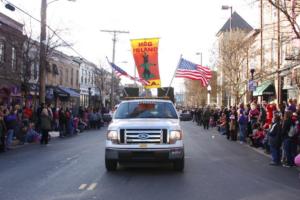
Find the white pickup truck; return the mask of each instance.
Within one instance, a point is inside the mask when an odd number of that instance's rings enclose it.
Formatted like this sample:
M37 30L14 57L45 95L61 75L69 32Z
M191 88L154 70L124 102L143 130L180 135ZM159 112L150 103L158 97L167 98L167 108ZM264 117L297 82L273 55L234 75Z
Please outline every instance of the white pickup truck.
M118 163L131 161L136 162L160 162L165 161L172 162L175 170L179 171L183 171L184 167L184 154L183 133L179 123L179 118L175 108L172 102L168 100L156 99L136 99L134 100L128 100L121 102L114 114L112 122L108 127L105 151L105 163L107 171L113 171L117 169Z

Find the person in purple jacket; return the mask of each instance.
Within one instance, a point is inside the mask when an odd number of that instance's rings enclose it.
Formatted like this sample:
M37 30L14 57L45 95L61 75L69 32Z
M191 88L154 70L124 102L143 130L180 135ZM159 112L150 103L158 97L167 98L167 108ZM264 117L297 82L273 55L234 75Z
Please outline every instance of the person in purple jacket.
M248 122L247 115L246 117L244 106L245 105L241 104L238 112L238 116L239 130L239 139L241 144L245 142L247 126Z
M291 111L293 113L297 111L297 110L296 106L297 102L298 101L291 99L288 100L288 105L286 109L286 111Z
M6 116L5 116L4 120L6 125L7 131L6 145L6 149L9 150L11 146L13 139L14 135L14 131L17 125L17 116L16 114L12 109L9 114Z

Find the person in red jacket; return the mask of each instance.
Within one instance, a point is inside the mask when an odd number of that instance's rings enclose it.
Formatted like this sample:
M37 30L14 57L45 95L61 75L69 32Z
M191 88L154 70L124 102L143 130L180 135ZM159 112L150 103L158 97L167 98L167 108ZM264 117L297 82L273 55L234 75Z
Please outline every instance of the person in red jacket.
M23 113L23 117L29 120L31 120L32 119L33 111L29 105L28 105L24 108Z
M257 126L259 126L258 129L254 129L255 131L253 133L252 138L251 136L252 145L257 148L259 147L263 147L263 141L265 137L265 134L263 129L258 123Z

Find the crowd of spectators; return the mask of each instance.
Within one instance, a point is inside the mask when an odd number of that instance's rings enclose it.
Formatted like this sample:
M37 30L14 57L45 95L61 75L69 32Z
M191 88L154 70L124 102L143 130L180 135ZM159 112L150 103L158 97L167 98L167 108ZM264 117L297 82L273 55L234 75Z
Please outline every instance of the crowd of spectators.
M246 143L255 148L263 148L266 154L271 154L272 160L270 164L275 166L282 165L286 167L291 167L295 165L294 160L300 149L300 103L298 106L296 100L291 99L287 102L280 105L273 103L268 103L264 101L260 104L253 102L245 106L243 103L238 106L225 107L221 108L210 108L209 106L192 110L193 121L207 130L210 127L217 127L218 131L229 140L234 141L238 141L242 144Z
M62 138L67 136L71 136L88 129L99 129L106 123L110 122L109 113L109 109L105 108L99 109L85 108L79 107L76 113L73 113L74 109L59 107L55 107L50 104L42 104L35 110L33 110L32 106L26 104L24 107L17 105L12 106L0 105L0 151L6 151L11 149L12 145L17 142L19 144L35 143L48 144L48 140L52 137L49 134L50 131L54 131L59 132L59 136Z

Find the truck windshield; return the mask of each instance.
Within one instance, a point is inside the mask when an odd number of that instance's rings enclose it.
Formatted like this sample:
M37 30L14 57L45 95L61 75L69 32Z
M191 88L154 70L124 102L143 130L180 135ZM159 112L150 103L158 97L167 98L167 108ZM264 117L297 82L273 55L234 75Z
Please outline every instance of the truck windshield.
M177 113L176 112L172 103L166 102L152 102L146 101L142 102L129 102L121 103L116 112L114 118L117 119L141 118L165 118L178 119Z

